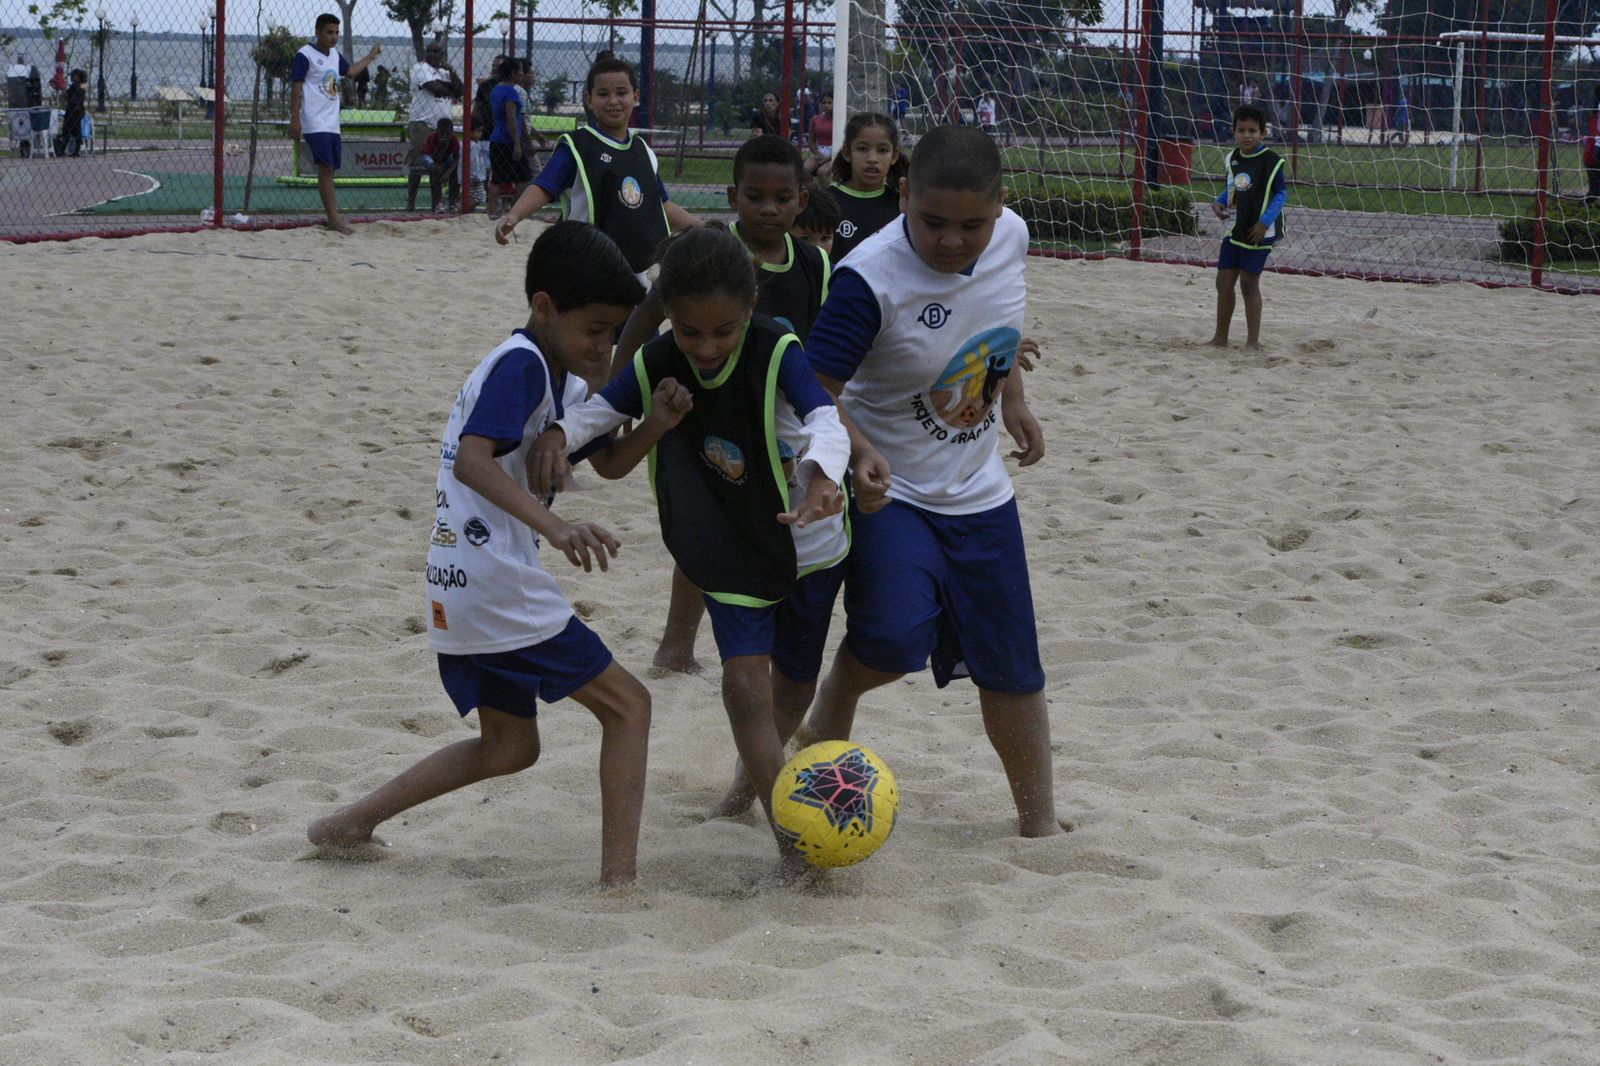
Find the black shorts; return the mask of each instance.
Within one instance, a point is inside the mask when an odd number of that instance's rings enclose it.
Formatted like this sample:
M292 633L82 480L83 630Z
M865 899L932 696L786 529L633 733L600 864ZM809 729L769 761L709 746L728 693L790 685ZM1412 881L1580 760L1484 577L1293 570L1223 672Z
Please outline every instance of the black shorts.
M527 158L516 159L516 146L510 143L490 142L490 168L492 181L501 184L524 184L531 181L531 169Z

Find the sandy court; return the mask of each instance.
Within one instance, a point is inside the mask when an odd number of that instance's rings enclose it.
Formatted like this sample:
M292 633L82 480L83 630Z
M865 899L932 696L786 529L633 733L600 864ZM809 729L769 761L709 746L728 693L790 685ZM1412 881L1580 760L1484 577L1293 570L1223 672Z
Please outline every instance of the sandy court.
M1054 715L1058 805L1078 829L1053 841L1023 842L971 688L908 679L866 698L856 732L897 772L903 819L879 856L800 890L761 888L771 842L753 820L703 822L733 762L715 674L648 679L656 708L638 888L598 893L597 725L572 702L542 710L539 766L417 809L379 831L394 845L373 863L305 862L304 824L469 730L448 706L423 637L422 574L441 426L463 377L524 315L520 245L503 251L471 220L363 226L351 240L316 231L204 234L0 248L11 290L72 314L11 316L4 330L3 602L10 624L0 664L0 1063L901 1063L1248 1064L1594 1063L1600 981L1600 713L1600 377L1593 300L1535 293L1266 276L1266 354L1206 349L1215 299L1209 271L1122 263L1033 262L1029 322L1047 357L1027 386L1051 447L1044 464L1017 474ZM641 677L665 612L669 574L642 471L617 484L586 473L556 510L605 524L627 544L611 573L585 576L549 555L582 615Z

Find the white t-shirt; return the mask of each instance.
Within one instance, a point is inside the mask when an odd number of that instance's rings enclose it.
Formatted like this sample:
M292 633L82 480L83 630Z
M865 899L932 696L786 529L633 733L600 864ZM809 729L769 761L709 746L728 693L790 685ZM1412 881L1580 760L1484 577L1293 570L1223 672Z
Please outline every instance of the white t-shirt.
M350 65L341 53L335 50L325 54L308 44L300 49L296 57L294 80L304 82L301 111L301 133L340 133L341 80ZM300 75L300 58L305 60L305 73Z
M426 588L429 647L439 653L459 655L509 651L537 644L560 634L574 614L553 576L541 566L538 550L540 539L531 528L460 483L454 475L454 461L463 428L468 425L486 379L501 359L512 353L534 360L544 376L543 398L525 423L518 446L495 460L520 488L528 489L526 455L530 445L567 405L581 402L588 392L584 381L569 374L560 406L554 402L549 367L528 334L517 332L488 354L467 379L453 407L443 435L437 484L436 515L427 559Z
M437 68L425 62L418 62L412 67L410 75L410 99L409 122L425 122L434 127L440 118L453 118L453 105L449 97L437 96L422 87L427 84L436 81L447 83L451 81L449 72L442 68Z
M1015 493L1001 454L1000 387L1013 366L1025 318L1027 224L1010 209L1003 209L990 243L968 274L941 274L927 265L911 246L904 221L889 224L854 249L840 269L857 273L876 298L881 323L876 338L842 391L840 404L892 467L890 496L940 514L970 514L989 510L1008 501Z

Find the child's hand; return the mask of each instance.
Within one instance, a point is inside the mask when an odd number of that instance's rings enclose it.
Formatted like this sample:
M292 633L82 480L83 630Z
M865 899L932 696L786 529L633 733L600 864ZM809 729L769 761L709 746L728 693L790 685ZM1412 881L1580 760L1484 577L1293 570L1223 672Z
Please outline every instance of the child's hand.
M526 457L526 462L529 485L535 495L544 498L563 489L566 475L570 472L570 465L566 457L567 438L564 430L557 426L552 426L539 436L530 447Z
M1019 342L1016 356L1017 362L1022 370L1031 372L1035 367L1035 360L1043 361L1041 350L1037 342L1031 338L1024 337Z
M887 460L874 450L868 449L852 458L853 487L857 506L864 513L871 513L881 509L889 502L888 492L891 484L890 466Z
M1222 204L1212 201L1211 206L1212 211L1216 218L1220 220L1225 220L1229 217L1231 213L1230 209Z
M375 59L382 51L382 43L375 43L370 50L366 58L369 60Z
M824 475L816 464L808 461L801 466L810 466L810 482L805 496L791 512L778 514L777 519L782 524L804 527L812 522L839 514L843 510L845 498L839 487Z
M652 409L650 418L663 430L675 427L693 407L693 397L689 389L679 383L674 378L666 377L658 384L652 393Z
M494 229L494 236L497 243L503 246L509 244L514 230L520 220L516 218L512 211L509 210L497 220Z
M1002 414L1005 427L1012 435L1020 450L1009 453L1011 457L1018 460L1019 467L1028 467L1044 457L1045 445L1042 429L1024 402L1004 401L1002 405Z
M574 566L582 566L585 572L591 572L593 564L597 564L602 571L608 571L609 559L617 557L621 545L619 540L608 531L594 523L570 524L560 520L558 526L547 535L546 540L553 546L562 551Z
M1249 241L1253 244L1259 244L1266 237L1267 228L1264 223L1258 222L1251 228L1248 237Z

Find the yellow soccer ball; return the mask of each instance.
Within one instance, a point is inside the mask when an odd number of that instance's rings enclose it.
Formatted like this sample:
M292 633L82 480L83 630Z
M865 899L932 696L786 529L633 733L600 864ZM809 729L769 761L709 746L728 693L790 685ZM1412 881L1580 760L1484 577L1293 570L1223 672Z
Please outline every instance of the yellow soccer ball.
M781 835L812 864L823 867L847 866L865 860L885 842L893 829L898 809L898 790L893 774L880 758L870 750L854 742L833 740L810 745L793 756L778 774L773 793L773 816Z

